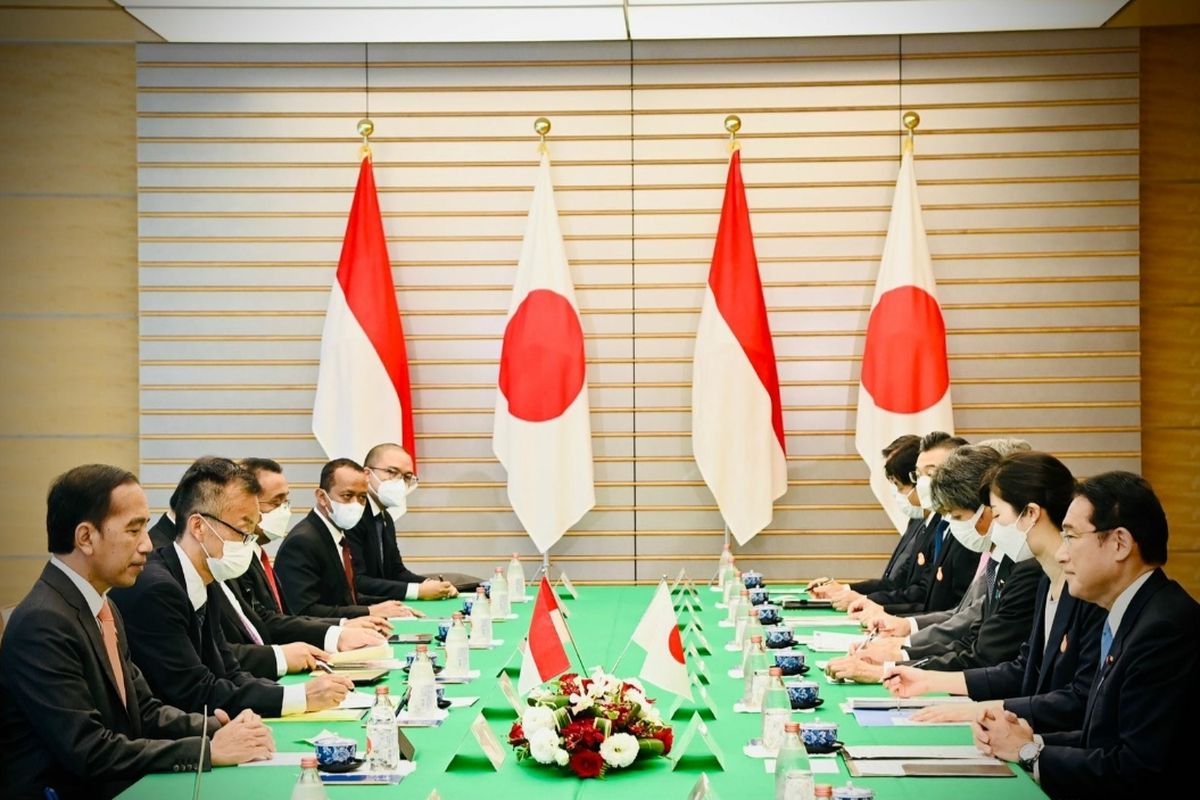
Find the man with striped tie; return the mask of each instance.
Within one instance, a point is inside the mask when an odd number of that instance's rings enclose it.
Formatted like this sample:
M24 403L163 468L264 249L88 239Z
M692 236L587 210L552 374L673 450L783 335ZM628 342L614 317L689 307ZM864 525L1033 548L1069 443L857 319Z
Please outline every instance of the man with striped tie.
M1098 667L1079 726L1074 731L1034 731L1027 721L1003 710L984 710L973 727L978 749L1029 769L1050 797L1105 797L1138 794L1153 795L1187 785L1191 775L1192 741L1186 733L1200 714L1200 695L1194 684L1200 669L1200 605L1162 571L1167 559L1168 524L1164 510L1147 480L1128 472L1108 472L1082 481L1064 519L1057 559L1062 566L1072 595L1108 610L1101 632Z

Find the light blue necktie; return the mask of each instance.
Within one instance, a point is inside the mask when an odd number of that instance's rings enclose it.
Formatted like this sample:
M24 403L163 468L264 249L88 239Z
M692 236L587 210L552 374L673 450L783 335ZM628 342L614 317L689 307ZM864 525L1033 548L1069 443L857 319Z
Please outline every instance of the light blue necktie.
M1102 631L1100 650L1100 667L1102 670L1109 653L1113 640L1113 633L1107 619Z

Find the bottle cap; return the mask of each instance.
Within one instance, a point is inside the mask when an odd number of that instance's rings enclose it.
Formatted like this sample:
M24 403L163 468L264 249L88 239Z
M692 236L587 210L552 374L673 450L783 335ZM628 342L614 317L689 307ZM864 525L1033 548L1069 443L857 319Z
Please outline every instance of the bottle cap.
M827 797L832 798L833 792L833 786L829 784L819 784L814 787L814 796L819 798L822 797Z
M417 653L427 652L429 647L425 644L417 644L415 649Z
M494 572L498 575L502 575L503 571L501 567L496 567Z
M770 667L768 671L771 677L782 677L782 669L779 667Z
M314 769L317 767L318 763L316 756L310 756L306 755L301 757L301 765L302 769Z
M390 690L388 686L384 685L379 685L375 687L375 692L376 696L383 695L390 695Z
M753 635L751 638L751 642L756 644L762 642L762 636L757 635Z
M518 559L519 561L519 557L517 552L513 552L512 554L512 558L514 559Z
M455 611L452 615L452 620L463 620L463 615L461 611Z
M786 733L795 733L799 734L800 730L800 723L796 722L786 722L784 727Z

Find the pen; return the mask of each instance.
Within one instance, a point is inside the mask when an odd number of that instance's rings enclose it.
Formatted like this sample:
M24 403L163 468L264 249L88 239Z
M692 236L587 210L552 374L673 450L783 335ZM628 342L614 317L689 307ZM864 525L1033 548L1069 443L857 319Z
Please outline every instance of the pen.
M332 673L334 671L328 663L324 661L319 659L315 659L316 667L321 670L328 673Z

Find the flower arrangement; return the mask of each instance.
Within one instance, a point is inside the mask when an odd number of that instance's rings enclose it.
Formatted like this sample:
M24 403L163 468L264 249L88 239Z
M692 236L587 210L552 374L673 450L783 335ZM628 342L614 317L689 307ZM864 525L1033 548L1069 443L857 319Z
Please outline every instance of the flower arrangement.
M674 738L671 727L665 724L653 700L646 698L643 686L635 679L619 679L598 669L589 678L570 673L561 676L553 689L535 689L529 696L530 706L510 729L509 740L519 761L530 758L540 764L568 768L581 778L603 778L607 770L626 768L640 757L648 758L668 755Z

